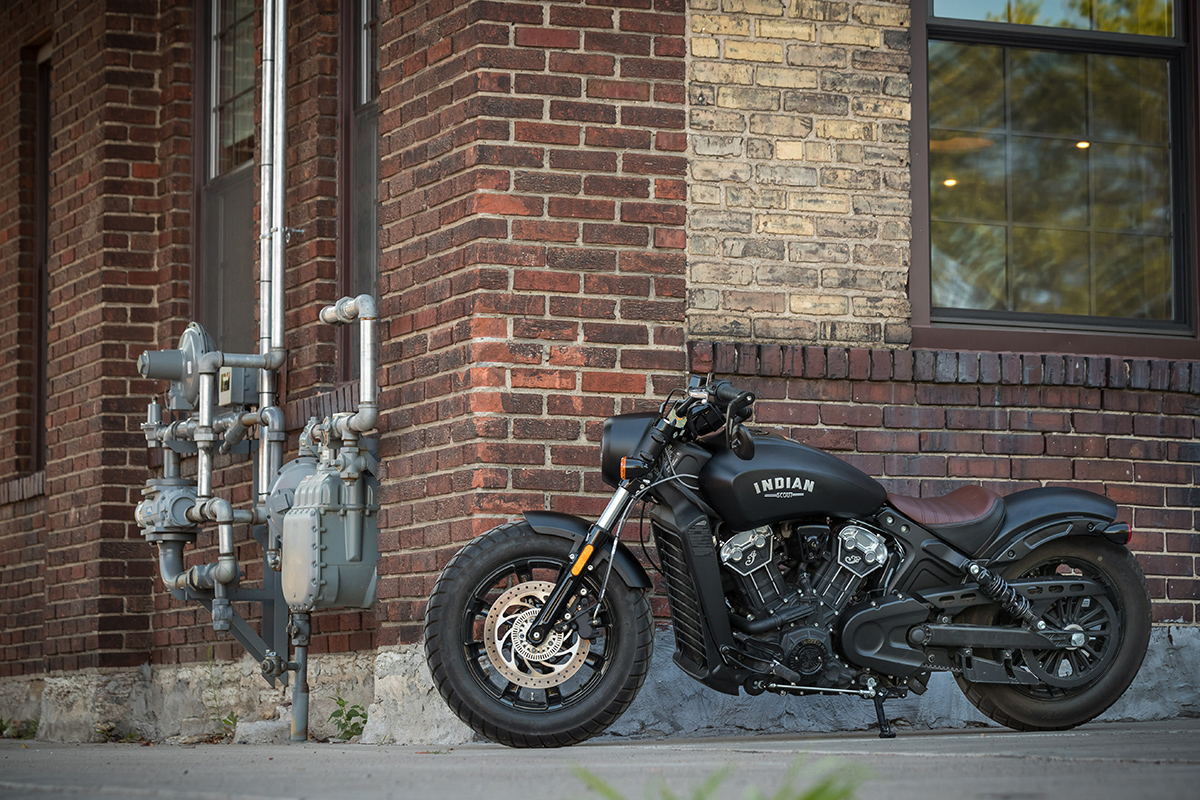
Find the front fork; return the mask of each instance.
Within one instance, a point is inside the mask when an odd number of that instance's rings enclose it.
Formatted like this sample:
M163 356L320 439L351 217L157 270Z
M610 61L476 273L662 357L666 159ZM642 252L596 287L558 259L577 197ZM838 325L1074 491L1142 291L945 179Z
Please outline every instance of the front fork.
M591 526L580 548L572 548L570 566L560 577L526 635L535 647L545 640L550 630L564 621L567 610L572 607L579 597L579 590L586 573L594 571L595 566L594 555L612 546L619 537L620 523L637 495L628 488L633 481L625 481L619 486L596 523Z

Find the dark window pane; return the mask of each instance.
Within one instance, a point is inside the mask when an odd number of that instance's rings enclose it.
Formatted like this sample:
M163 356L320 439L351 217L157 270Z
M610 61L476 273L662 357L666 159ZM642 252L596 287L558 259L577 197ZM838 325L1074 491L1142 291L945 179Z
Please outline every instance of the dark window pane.
M1014 227L1012 247L1013 279L1013 311L1054 314L1090 315L1089 237L1087 232L1036 228Z
M1011 118L1013 129L1017 131L1084 137L1087 131L1087 59L1086 55L1022 49L1009 49Z
M1077 143L1069 140L1021 136L1012 136L1011 140L1012 156L1011 178L1012 194L1012 211L1014 221L1059 226L1083 226L1088 224L1088 150L1077 147Z
M354 266L354 294L367 293L377 297L378 241L377 163L378 159L378 106L365 107L356 114L354 130L352 178L352 198L353 218L351 222L352 248L352 262Z
M1024 313L1174 321L1176 309L1173 221L1173 158L1170 146L1170 79L1167 60L930 42L929 156L932 302L935 308L995 310ZM964 63L990 72L994 80L975 83L962 70ZM996 74L1009 76L1007 85L993 86Z
M212 107L211 133L213 144L210 177L220 175L253 158L254 136L254 97L255 75L254 8L252 0L217 0L217 25L221 26L213 33L211 53L214 83L209 88L209 96Z
M929 120L931 127L998 129L1005 127L1004 91L1004 48L977 46L946 42L930 41L929 46Z
M1148 319L1168 321L1173 318L1173 284L1171 270L1171 240L1167 237L1159 237L1102 233L1095 236L1096 260L1096 315L1104 316Z
M987 136L960 131L944 130L930 130L930 188L931 216L935 219L962 219L1006 221L1006 196L1005 137Z
M203 314L201 323L214 338L218 349L234 352L253 352L255 343L256 323L255 317L254 220L254 193L253 170L246 168L214 180L206 186L203 196L204 239L203 248Z
M1006 274L1006 240L1005 228L1001 226L933 222L931 226L931 262L933 305L937 307L994 310L1005 310L1008 305Z
M359 4L357 13L358 37L358 67L356 71L356 105L363 105L373 102L379 95L378 84L379 52L378 41L376 0L358 0Z
M1171 226L1171 193L1170 156L1167 148L1097 143L1089 149L1095 186L1094 223L1098 228L1119 229L1169 234Z
M1169 139L1169 86L1167 61L1155 59L1091 55L1089 59L1091 71L1093 134L1098 139L1113 139L1166 144Z

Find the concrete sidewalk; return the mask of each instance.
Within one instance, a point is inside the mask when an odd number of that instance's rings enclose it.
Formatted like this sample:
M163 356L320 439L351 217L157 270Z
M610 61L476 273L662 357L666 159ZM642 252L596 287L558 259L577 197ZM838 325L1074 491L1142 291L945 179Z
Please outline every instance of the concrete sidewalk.
M903 733L888 742L867 734L751 736L719 739L618 741L611 738L563 750L519 751L482 743L438 750L411 746L322 745L274 746L204 745L68 745L0 740L0 799L77 800L84 798L161 798L165 800L377 798L552 800L596 797L570 771L582 764L632 800L642 800L661 783L682 794L726 764L735 770L718 795L723 800L740 800L751 785L771 794L798 757L813 765L827 759L868 769L872 775L857 797L893 800L958 800L976 798L1123 800L1154 795L1155 799L1200 798L1200 719L1183 719L1164 722L1096 724L1062 733L1019 733L997 730ZM814 772L811 768L795 785L804 786Z

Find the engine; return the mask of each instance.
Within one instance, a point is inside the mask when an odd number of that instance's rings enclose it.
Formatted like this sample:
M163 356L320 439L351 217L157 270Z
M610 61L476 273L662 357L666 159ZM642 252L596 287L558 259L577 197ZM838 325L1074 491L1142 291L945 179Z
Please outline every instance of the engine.
M754 652L771 652L776 660L814 686L845 686L852 682L856 673L837 657L831 633L836 619L861 589L866 578L887 563L890 554L884 536L852 522L834 530L826 525L788 524L735 533L721 543L720 554L734 626L747 638L752 638Z

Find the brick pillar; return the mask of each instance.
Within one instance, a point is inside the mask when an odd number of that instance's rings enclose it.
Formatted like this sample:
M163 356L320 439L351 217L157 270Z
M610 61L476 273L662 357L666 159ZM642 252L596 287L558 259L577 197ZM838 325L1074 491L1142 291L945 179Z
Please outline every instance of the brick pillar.
M133 9L112 0L64 7L55 15L50 206L49 454L47 469L46 665L49 671L136 666L147 661L151 585L154 565L131 517L145 474L144 440L136 426L144 413L145 384L136 380L135 357L155 341L158 145L158 6Z
M624 0L612 3L400 3L382 23L383 64L381 129L384 321L383 457L389 462L382 517L382 645L415 640L434 575L462 542L533 507L592 514L600 509L597 441L603 416L650 405L682 372L684 172L683 7L677 0Z

